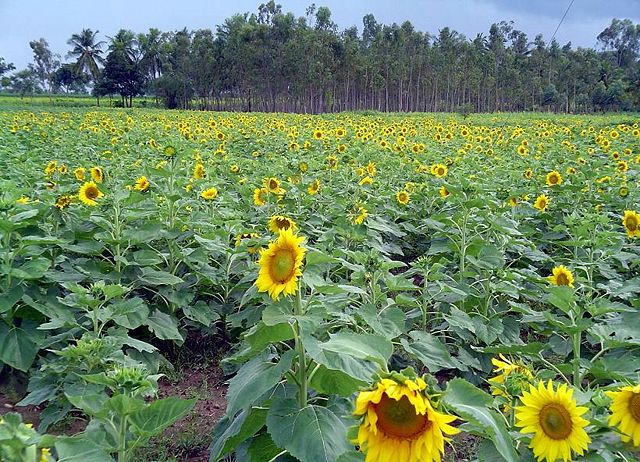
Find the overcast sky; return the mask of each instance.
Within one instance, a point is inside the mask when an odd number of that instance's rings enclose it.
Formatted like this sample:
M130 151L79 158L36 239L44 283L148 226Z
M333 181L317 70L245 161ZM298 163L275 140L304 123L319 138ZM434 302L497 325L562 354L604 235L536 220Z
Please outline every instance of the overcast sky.
M261 0L101 0L0 0L0 55L20 69L33 60L28 41L43 37L48 41L53 52L60 54L63 60L69 48L66 42L71 35L85 28L99 30L101 39L113 35L121 28L145 33L151 26L166 31L187 28L191 30L205 28L215 30L216 26L235 13L256 12ZM479 32L487 33L491 23L503 20L515 20L515 27L527 33L531 41L537 33L541 33L549 40L571 0L317 0L315 5L330 7L333 19L341 30L354 25L361 31L363 16L371 12L380 23L388 24L410 20L416 29L434 33L446 25L472 38ZM576 0L556 36L562 45L571 40L573 46L596 47L596 37L610 22L613 17L629 18L640 24L640 0ZM281 0L276 2L282 5L285 12L291 11L298 16L303 16L307 7L313 1L293 0Z

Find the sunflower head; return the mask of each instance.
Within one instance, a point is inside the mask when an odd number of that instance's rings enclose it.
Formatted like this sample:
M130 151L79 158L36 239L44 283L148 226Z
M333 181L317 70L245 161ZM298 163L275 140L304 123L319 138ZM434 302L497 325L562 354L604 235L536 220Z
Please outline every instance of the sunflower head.
M208 201L215 199L218 195L218 191L214 186L203 191L200 195L202 198Z
M382 378L369 390L361 391L356 399L354 415L360 419L357 437L353 442L358 445L361 451L367 453L366 460L370 462L378 462L394 460L409 461L439 462L444 451L444 443L449 441L446 435L454 435L460 431L449 424L457 418L435 410L427 393L425 380L403 370L403 374L393 373Z
M296 223L291 219L285 216L279 215L275 215L270 218L269 223L269 228L272 232L277 233L283 230L295 230L297 227Z
M439 194L441 198L446 198L450 193L446 187L445 186L441 186L439 189Z
M408 204L410 200L410 194L405 190L401 190L396 193L396 199L399 204L404 205Z
M79 181L84 181L86 177L86 169L82 167L79 167L74 170L74 172L75 178Z
M625 210L622 220L623 225L626 231L628 237L632 238L636 237L640 237L640 214L634 211L629 210Z
M546 195L542 194L536 198L534 205L534 207L540 211L545 211L547 208L549 204L549 199Z
M150 186L150 182L148 180L145 176L140 176L136 181L134 185L134 189L138 191L143 192L148 190Z
M206 177L206 172L203 164L199 163L197 163L194 168L193 177L198 180L203 179Z
M544 459L548 462L553 462L559 458L570 462L572 451L582 456L591 441L584 428L590 423L581 416L587 412L588 408L578 406L572 395L574 390L564 384L555 389L551 380L545 385L542 381L536 386L530 385L529 391L525 391L520 398L522 405L516 407L516 426L521 428L520 432L524 434L534 433L529 446L539 462Z
M573 274L565 265L560 265L553 268L552 275L548 276L548 281L552 284L558 286L567 286L573 288L574 278Z
M549 186L554 186L559 185L561 184L563 180L561 174L557 171L553 171L549 172L546 176L546 184Z
M320 189L320 181L317 179L316 179L309 185L307 189L309 194L312 195L314 195L318 193Z
M610 407L611 414L609 417L609 426L616 426L621 434L621 438L623 442L631 442L636 447L640 447L640 384L632 386L625 386L620 388L616 391L609 391L605 392L608 397L612 399L612 403Z
M266 201L268 193L268 189L266 188L257 188L254 190L253 197L254 203L255 205L260 207L266 204Z
M59 197L58 197L54 206L60 210L62 210L70 205L72 198L71 196L67 195L63 195Z
M285 190L281 186L281 181L274 177L270 177L263 180L263 185L265 189L269 192L277 195L281 195L285 194Z
M437 177L437 178L441 178L445 176L448 172L448 168L446 165L442 164L436 164L431 167L431 173Z
M513 396L518 396L525 390L533 379L533 374L529 368L521 363L509 360L504 355L500 354L498 358L492 358L492 364L494 365L496 376L487 380L491 384L492 394L495 396L502 396L506 395Z
M92 167L90 171L90 172L92 179L95 183L102 183L104 178L103 170L99 167Z
M92 182L87 182L82 185L78 193L78 197L82 203L88 206L95 206L99 203L95 200L101 198L105 195L98 189L98 187L95 182L91 181Z
M302 274L301 266L306 250L301 244L305 238L294 235L292 227L279 231L277 239L269 244L268 248L260 250L260 258L258 263L260 267L258 278L255 283L259 292L268 292L272 299L278 299L281 294L292 295L296 293L298 279Z

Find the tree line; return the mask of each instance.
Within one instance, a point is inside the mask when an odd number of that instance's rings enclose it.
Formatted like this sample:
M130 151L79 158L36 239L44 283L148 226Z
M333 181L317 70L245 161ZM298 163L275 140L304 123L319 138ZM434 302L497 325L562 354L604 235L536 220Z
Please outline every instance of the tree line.
M166 108L317 113L350 110L407 111L453 111L476 112L544 110L579 112L640 109L640 26L627 19L614 19L597 37L598 49L561 45L554 39L548 44L540 34L531 40L511 22L493 23L487 34L479 33L472 40L446 26L435 35L416 30L410 21L388 25L379 23L372 14L364 16L361 34L355 26L339 32L328 8L311 5L302 18L283 11L273 0L259 6L257 13L235 14L213 30L207 29L164 32L154 28L143 34L122 29L106 41L98 40L98 32L87 28L69 38L68 63L62 63L43 38L29 42L35 58L27 69L17 71L0 57L1 86L22 94L37 92L91 92L96 98L118 94L122 106L131 106L133 96L145 94L157 97Z

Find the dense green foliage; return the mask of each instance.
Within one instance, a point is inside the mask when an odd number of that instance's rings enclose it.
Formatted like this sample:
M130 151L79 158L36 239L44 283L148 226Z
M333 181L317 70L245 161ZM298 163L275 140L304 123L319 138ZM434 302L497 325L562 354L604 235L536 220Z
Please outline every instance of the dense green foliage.
M227 19L213 31L208 29L165 32L153 28L144 34L121 29L112 39L106 51L95 30L85 29L68 40L79 80L75 86L69 75L57 72L58 63L43 39L31 42L34 53L34 65L5 79L6 86L21 94L42 90L81 89L89 78L95 83L94 94L120 94L123 105L130 105L131 97L144 92L162 97L167 108L304 112L314 113L345 110L490 112L495 111L548 110L571 112L586 112L596 110L628 110L640 107L640 26L629 20L615 20L597 36L600 51L563 45L554 40L547 44L540 34L532 41L510 21L492 24L488 32L470 39L446 26L434 34L416 30L410 22L388 25L381 24L371 15L364 16L361 34L355 26L339 32L328 8L311 6L304 18L286 13L273 0L260 6L257 14L238 14Z

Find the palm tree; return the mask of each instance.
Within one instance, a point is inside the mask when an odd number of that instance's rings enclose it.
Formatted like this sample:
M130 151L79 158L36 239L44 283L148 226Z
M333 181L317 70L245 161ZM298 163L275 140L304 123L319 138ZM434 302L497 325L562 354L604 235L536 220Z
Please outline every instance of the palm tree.
M109 46L109 52L122 53L132 62L137 63L140 57L138 47L138 42L135 34L129 30L121 29L112 37L108 37L111 42Z
M94 32L90 29L84 29L78 34L73 34L67 43L74 48L66 56L77 58L75 65L78 73L83 73L88 74L95 83L99 75L99 64L104 64L104 58L101 56L103 52L102 47L105 43L104 41L96 42L96 37L99 31Z

